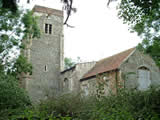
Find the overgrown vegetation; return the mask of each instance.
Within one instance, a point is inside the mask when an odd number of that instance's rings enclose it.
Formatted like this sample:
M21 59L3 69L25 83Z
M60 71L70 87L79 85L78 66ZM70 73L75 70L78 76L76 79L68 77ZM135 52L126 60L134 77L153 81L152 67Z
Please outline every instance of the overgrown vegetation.
M18 80L13 76L9 75L6 75L4 72L0 71L0 120L7 120L9 116L14 115L12 114L17 114L25 109L27 105L28 106L32 104L31 103L28 96L27 97L27 93L21 88L20 88Z
M35 120L39 119L44 120L94 120L159 120L160 118L160 91L159 87L156 88L152 88L146 91L142 91L130 90L121 89L119 90L117 95L113 95L105 97L103 97L100 99L94 96L85 97L81 97L80 93L76 95L74 94L68 94L55 98L50 98L46 101L42 101L39 105L35 107L29 108L24 111L19 115L16 115L12 116L13 120Z
M24 56L22 50L26 47L21 43L28 43L30 39L41 36L40 35L40 31L38 27L36 22L36 18L34 17L32 12L30 11L23 12L19 10L15 2L17 2L14 0L0 0L0 120L8 120L12 115L21 114L26 108L26 107L31 105L31 102L27 94L22 87L22 85L20 88L20 80L22 76L23 78L22 74L27 73L31 73L32 69L32 67Z

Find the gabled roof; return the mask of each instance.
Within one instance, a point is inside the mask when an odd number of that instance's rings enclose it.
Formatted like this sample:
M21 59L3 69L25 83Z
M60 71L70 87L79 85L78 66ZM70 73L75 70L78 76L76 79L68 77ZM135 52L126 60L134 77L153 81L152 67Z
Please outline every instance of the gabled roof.
M135 51L136 48L132 48L127 50L112 56L111 56L107 58L105 58L97 62L95 66L87 73L85 74L81 80L83 80L97 75L98 74L114 70L118 69L120 66L130 55L131 54Z
M34 12L39 12L44 13L51 14L59 16L63 16L63 11L54 9L52 8L45 7L43 6L35 5L33 9Z

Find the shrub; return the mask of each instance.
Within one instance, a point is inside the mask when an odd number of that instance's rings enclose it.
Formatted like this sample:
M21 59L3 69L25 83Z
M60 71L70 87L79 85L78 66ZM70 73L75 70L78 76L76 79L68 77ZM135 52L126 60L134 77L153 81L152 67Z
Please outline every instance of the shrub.
M128 90L123 89L119 90L118 94L102 98L101 100L97 102L95 109L93 111L92 115L90 116L90 120L94 119L112 120L152 120L156 120L160 119L160 100L160 89L155 88L151 88L151 89L146 91Z
M13 115L11 118L11 120L71 120L71 117L66 116L64 117L60 115L55 117L53 114L50 114L50 115L45 112L46 111L40 111L42 112L38 111L36 110L38 109L32 108L27 108L27 109L23 111L24 112L19 115Z
M60 116L58 115L65 116L76 117L79 112L80 114L80 112L83 108L84 102L83 98L81 98L79 94L67 94L60 96L56 98L49 98L48 100L44 101L42 101L38 108L39 110L39 111L43 112L44 111L48 113L49 115L54 114L56 116Z
M49 98L48 100L42 101L39 105L34 108L25 110L23 113L18 116L15 117L11 120L39 120L37 119L46 120L159 120L160 118L160 89L158 88L152 88L146 91L128 90L122 89L118 90L118 94L104 97L98 99L94 96L87 97L83 97L82 98L80 94L65 94L65 95L54 98Z
M0 118L1 120L4 116L7 120L7 117L13 114L19 113L17 112L21 110L19 109L24 109L27 105L31 105L31 103L28 96L27 95L23 89L19 87L18 81L15 78L15 77L3 74L4 73L0 73L0 116L1 114Z

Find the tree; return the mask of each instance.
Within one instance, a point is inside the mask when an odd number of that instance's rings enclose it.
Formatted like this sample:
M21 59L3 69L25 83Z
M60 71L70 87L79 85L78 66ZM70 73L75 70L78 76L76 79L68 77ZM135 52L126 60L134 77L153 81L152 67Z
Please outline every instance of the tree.
M67 69L68 69L74 66L76 63L70 58L65 57L64 60L64 68Z
M126 23L130 25L130 28L132 32L137 32L139 36L143 39L142 43L138 45L138 48L144 52L150 54L155 61L158 66L160 66L160 52L159 54L160 46L160 18L160 1L158 0L147 0L149 1L143 0L122 0L119 7L119 17L123 19L124 23Z
M69 27L74 27L72 26L71 26L67 23L69 18L72 13L72 12L76 12L77 10L77 9L73 7L73 1L75 0L61 0L61 2L62 2L64 7L63 7L66 12L67 16L65 20L64 25L67 25ZM109 3L113 1L118 1L116 0L105 0L107 1L107 5L111 4Z
M64 68L67 69L68 69L72 67L78 63L82 63L83 62L80 57L77 57L76 60L74 60L71 58L65 57L64 60Z
M29 98L24 90L20 87L19 82L20 77L21 73L26 73L31 72L31 66L28 62L26 58L24 56L21 51L25 48L25 44L24 46L23 43L28 43L30 39L41 36L40 35L40 31L38 27L36 22L36 18L33 15L32 11L25 11L27 12L20 11L16 5L15 0L0 0L0 116L1 114L0 119L8 119L7 117L11 115L16 110L14 109L24 108L24 110L26 106L31 104ZM14 51L18 51L21 53L16 52Z
M8 9L13 12L16 12L18 10L16 2L16 0L0 0L0 7L3 8Z
M37 17L34 17L32 11L28 11L24 12L25 11L20 11L16 5L15 1L13 0L1 0L0 19L0 60L0 64L4 66L3 68L11 73L12 72L17 73L17 77L20 73L19 69L22 72L27 72L26 69L28 72L32 72L27 68L32 68L30 67L23 67L26 66L30 66L28 62L21 51L24 51L21 49L24 49L26 44L27 44L31 41L30 40L36 37L40 37L40 30L38 27L37 22L36 24ZM5 2L7 1L10 3L14 3L13 6ZM21 55L19 57L19 50Z

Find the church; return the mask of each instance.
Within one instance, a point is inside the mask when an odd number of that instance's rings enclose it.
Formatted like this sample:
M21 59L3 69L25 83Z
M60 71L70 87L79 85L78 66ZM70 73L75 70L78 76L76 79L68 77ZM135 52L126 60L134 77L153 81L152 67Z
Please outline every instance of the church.
M108 95L111 90L114 93L116 93L118 88L126 88L131 89L144 90L148 89L152 85L156 85L160 84L160 72L158 68L155 63L149 55L145 55L135 48L132 48L96 62L77 63L76 65L68 69L64 70L64 47L63 24L63 11L36 5L33 9L34 15L39 17L38 21L37 21L41 31L41 38L37 39L31 39L25 51L25 55L33 66L33 70L32 75L26 75L24 79L24 85L32 101L36 102L42 99L46 99L49 97L72 92L77 93L83 92L84 95L96 94L96 88L99 83L104 83L104 94Z

